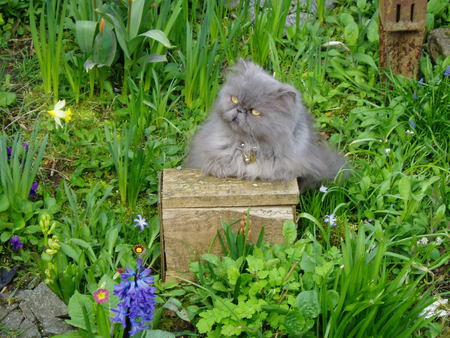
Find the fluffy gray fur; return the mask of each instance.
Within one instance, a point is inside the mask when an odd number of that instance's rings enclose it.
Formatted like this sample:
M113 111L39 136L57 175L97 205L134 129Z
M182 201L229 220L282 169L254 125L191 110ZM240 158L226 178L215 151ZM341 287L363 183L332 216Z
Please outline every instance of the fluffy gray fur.
M343 157L332 151L320 141L312 126L312 120L302 103L299 92L291 85L279 82L254 63L240 60L233 69L219 93L213 109L210 115L193 138L190 151L186 161L186 168L200 168L203 173L221 177L234 177L252 180L256 179L276 181L300 178L301 187L313 187L322 181L333 179L344 163ZM255 161L251 163L244 162L244 154L254 154ZM258 117L252 114L252 108L261 113ZM240 102L236 104L232 102L233 95Z

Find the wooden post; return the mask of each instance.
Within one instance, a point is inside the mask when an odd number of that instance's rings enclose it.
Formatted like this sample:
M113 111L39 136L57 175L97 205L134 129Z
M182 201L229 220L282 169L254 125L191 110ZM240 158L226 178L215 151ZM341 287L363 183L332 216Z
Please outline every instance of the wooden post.
M380 0L379 4L380 10L380 63L382 67L389 68L395 73L412 78L416 78L418 71L418 61L420 57L424 37L427 0Z

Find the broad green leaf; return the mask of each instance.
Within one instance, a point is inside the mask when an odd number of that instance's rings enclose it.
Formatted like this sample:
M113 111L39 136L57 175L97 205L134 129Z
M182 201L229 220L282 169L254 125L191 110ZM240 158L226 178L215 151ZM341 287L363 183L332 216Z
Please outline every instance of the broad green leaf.
M285 318L284 325L288 331L289 335L296 336L300 336L305 326L305 319L304 317L298 309L294 309L290 311L289 312Z
M332 271L333 267L333 263L331 262L325 262L319 266L318 265L315 269L315 273L320 276L323 277L324 277Z
M357 43L359 35L359 28L357 24L353 21L352 21L345 26L344 32L344 36L346 44L350 46L355 46Z
M304 253L300 264L301 269L305 271L306 272L315 272L315 268L317 264L316 260L313 257L306 253Z
M92 296L85 295L81 294L76 290L70 299L68 305L68 313L71 318L70 320L66 320L66 322L73 326L86 330L86 326L83 315L82 310L82 304L86 308L90 322L93 324L94 322L94 301Z
M0 212L4 212L5 211L9 208L10 204L7 196L5 195L7 194L4 194L0 195Z
M146 0L135 0L130 3L129 1L129 6L132 5L129 26L129 38L130 40L137 36L138 35L140 26L144 7L145 3Z
M379 16L375 15L371 20L367 28L367 37L369 42L374 43L378 43L379 39L379 30L377 18Z
M339 18L342 24L345 26L349 25L350 23L354 23L354 19L353 18L350 14L346 13L341 13L343 14L340 14Z
M78 44L80 48L83 53L90 54L92 50L97 25L97 21L81 20L77 20L75 24L75 37Z
M62 242L58 244L60 244L62 252L67 256L71 258L77 263L79 262L81 251L79 248L75 248L68 244Z
M173 333L161 330L143 330L140 337L143 338L176 338L176 335Z
M411 188L411 178L412 177L404 175L398 182L398 186L399 192L402 197L407 200L410 198Z
M378 69L378 68L375 62L371 56L366 54L358 53L354 53L353 56L356 60L362 63L364 63L374 68L374 69Z
M297 237L297 229L296 225L293 221L289 220L288 220L284 222L283 225L282 231L284 239L287 244L293 244L295 241Z
M297 296L296 300L296 304L298 308L305 318L306 319L312 319L317 317L320 313L320 304L318 299L318 295L316 290L311 290L309 291L303 291Z
M12 236L13 235L9 232L5 231L2 230L2 232L0 236L0 240L3 244L4 243L9 240Z
M106 235L106 245L107 251L112 257L113 253L114 247L116 243L118 236L119 231L118 227L115 227L107 232Z
M129 60L130 56L128 45L128 40L126 36L126 29L119 14L111 7L107 7L108 12L97 9L97 11L102 17L113 25L117 40L125 55Z
M117 47L116 38L114 34L110 28L107 29L105 25L105 29L103 33L99 32L96 37L94 43L92 60L95 65L100 66L106 66L110 67L111 66L115 56Z
M173 47L167 37L165 33L160 30L150 30L146 32L139 35L142 36L147 37L157 41L164 45L164 46L168 48L172 48Z
M16 99L17 95L15 93L11 92L0 91L0 107L5 107L10 105L14 103Z
M327 293L326 299L327 309L331 311L337 306L339 299L339 295L337 291L333 290L328 290Z
M211 254L204 254L203 256L202 254L202 259L216 266L218 266L220 263L220 259L217 255Z

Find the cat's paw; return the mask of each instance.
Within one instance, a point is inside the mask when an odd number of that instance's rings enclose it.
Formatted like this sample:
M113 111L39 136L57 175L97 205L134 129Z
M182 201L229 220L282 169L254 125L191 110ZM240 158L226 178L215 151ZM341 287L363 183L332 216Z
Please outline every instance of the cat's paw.
M227 160L222 158L215 158L209 161L208 161L203 165L201 169L202 173L212 175L219 178L232 177L237 177L237 170L234 169L231 163L231 159Z

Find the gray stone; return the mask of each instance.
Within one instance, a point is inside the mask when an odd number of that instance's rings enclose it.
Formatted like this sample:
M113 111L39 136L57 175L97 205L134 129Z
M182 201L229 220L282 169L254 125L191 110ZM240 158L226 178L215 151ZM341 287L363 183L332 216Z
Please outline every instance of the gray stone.
M34 290L26 290L20 293L19 295L22 300L20 306L26 315L28 320L32 321L31 314L35 317L42 327L44 335L49 335L66 333L73 328L58 317L67 315L67 307L64 302L57 297L44 283L40 283Z
M8 328L12 330L19 330L20 326L24 319L24 317L20 311L18 311L14 310L14 311L8 313L6 317L2 319L2 323Z
M439 57L443 56L444 58L450 56L450 28L439 28L431 31L428 36L428 44L429 50L433 60L437 60Z
M15 303L11 305L7 305L3 303L2 304L3 299L0 299L0 321L4 319L7 315L18 307L18 305L19 304Z
M41 337L41 335L38 329L35 324L31 321L25 318L20 325L19 329L21 332L20 337L23 338L32 338Z
M312 0L310 5L309 12L304 12L307 8L308 0L292 0L290 8L289 13L286 18L285 26L287 27L292 26L296 24L297 12L297 7L299 4L302 6L299 15L299 22L303 22L306 20L314 18L314 15L317 11L317 0ZM249 6L250 18L253 20L255 16L255 9L254 11L255 4L255 0L249 0ZM233 9L237 7L242 0L228 0L228 7ZM334 5L334 0L325 0L325 8L332 8ZM272 1L270 0L260 0L259 5L263 7L265 1Z

